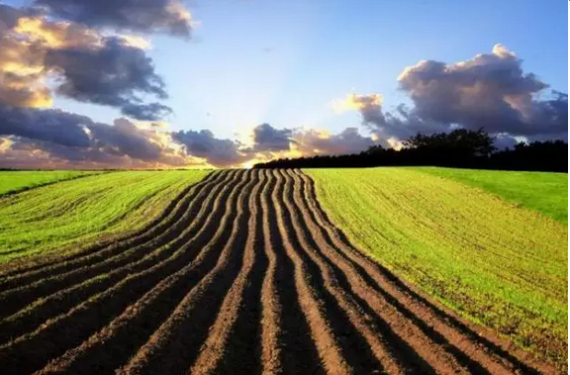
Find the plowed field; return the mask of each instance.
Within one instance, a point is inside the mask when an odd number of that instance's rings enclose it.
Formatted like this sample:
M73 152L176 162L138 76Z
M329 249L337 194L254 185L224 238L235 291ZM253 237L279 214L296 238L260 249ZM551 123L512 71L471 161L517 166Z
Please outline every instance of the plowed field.
M455 374L459 373L500 374L550 372L548 367L536 367L492 337L475 331L472 326L419 295L392 274L357 251L327 217L316 200L313 182L299 171L239 170L213 173L181 195L153 226L108 244L93 246L84 252L0 273L0 370L1 374L54 373L85 374L253 374L257 373L342 374Z

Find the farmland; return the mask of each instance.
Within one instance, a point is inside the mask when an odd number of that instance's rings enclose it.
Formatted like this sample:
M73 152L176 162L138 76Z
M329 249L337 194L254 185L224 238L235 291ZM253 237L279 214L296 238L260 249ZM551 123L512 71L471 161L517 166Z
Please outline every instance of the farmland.
M81 177L99 173L101 172L68 171L0 171L0 196L25 190L57 182Z
M454 178L440 178L442 174L448 176L463 171L449 170L445 173L426 173L425 169L389 168L343 170L306 170L317 184L317 196L333 222L342 228L352 242L384 266L429 294L470 320L489 327L542 357L564 366L567 359L567 227L561 223L485 191L459 182ZM492 172L487 182L499 176ZM567 210L562 206L548 212ZM469 171L465 171L463 176L457 179L466 179ZM495 181L492 188L497 189L499 182Z
M493 171L441 168L413 168L416 170L445 178L449 178L465 184L483 189L515 204L534 210L563 223L568 224L568 175L563 173L526 172L504 171Z
M506 342L460 318L446 308L427 299L385 267L364 256L334 224L316 199L317 195L327 207L331 191L322 188L325 178L327 187L338 193L335 177L348 172L311 172L317 183L298 170L232 170L212 173L187 188L148 226L108 242L96 243L76 252L36 261L0 272L0 367L4 374L96 373L103 374L306 373L364 374L381 372L390 374L523 373L556 373L550 366L533 361ZM366 189L358 175L350 176L359 189ZM406 182L410 170L397 177ZM350 235L351 224L342 222ZM557 296L555 286L547 290Z
M93 175L56 183L0 198L0 263L23 256L56 250L61 251L67 249L70 245L104 238L115 234L138 229L157 217L175 197L188 187L205 176L207 171L177 171L145 172L115 172ZM10 181L20 181L20 172L5 172L3 185L10 185Z

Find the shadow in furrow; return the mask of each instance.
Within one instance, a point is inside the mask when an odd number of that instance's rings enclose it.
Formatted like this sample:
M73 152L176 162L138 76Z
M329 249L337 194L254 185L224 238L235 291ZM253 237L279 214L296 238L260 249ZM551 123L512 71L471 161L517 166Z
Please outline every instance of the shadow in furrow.
M439 351L445 356L449 356L461 366L474 373L485 374L489 372L482 366L456 347L452 345L437 331L406 309L404 305L381 289L376 289L367 284L370 290L365 289L358 292L353 292L354 298L359 301L362 308L370 313L376 324L380 324L391 339L396 341L391 346L403 351L396 354L401 358L409 358L405 363L425 367L420 368L422 372L433 371L432 367L424 360L420 358L413 348L404 341L409 339L414 340L414 336L400 338L389 326L397 324L399 320L392 320L391 324L383 319L383 312L375 313L368 300L379 297L388 303L400 314L406 318L414 325L419 328L426 338L438 346L434 353ZM364 279L351 262L347 260L334 244L329 243L320 247L314 242L314 246L323 250L322 255L334 270L345 290L352 290L352 284L347 275L342 268L352 272L353 279ZM313 234L319 237L323 236L321 229L313 220L307 209L307 202L300 202L299 207L308 215L308 224L314 232ZM369 294L374 289L380 296L373 296ZM416 343L416 347L422 348L421 341ZM415 357L415 361L408 361Z
M59 275L50 275L46 278L18 288L4 291L0 295L0 302L3 307L0 311L0 319L9 316L33 301L74 285L88 280L134 262L145 257L156 249L176 239L185 226L184 219L186 220L198 210L199 205L193 204L200 200L190 202L193 206L176 212L180 217L178 222L174 225L167 227L164 232L144 243L130 249L117 247L125 251L107 259L102 255L98 262L90 265L82 265ZM201 189L196 195L200 196L209 192L205 189Z
M261 328L258 323L261 319L261 306L259 302L265 269L268 262L263 249L264 244L263 227L261 208L261 188L266 185L265 175L257 171L253 172L259 176L260 181L255 187L249 200L249 208L250 216L248 226L248 235L244 257L243 266L225 298L220 311L206 341L201 348L199 357L192 367L190 373L195 374L229 374L252 374L261 372L261 348L259 339Z
M192 241L192 247L187 244L168 260L138 274L132 275L113 287L83 303L64 315L51 320L45 323L36 331L21 337L14 341L0 348L0 365L6 374L17 374L31 372L44 366L49 359L60 356L67 350L79 345L92 334L106 325L132 303L154 287L162 280L180 269L198 256L205 243L209 241L220 223L220 219L225 215L224 209L219 207L219 200L225 200L229 191L239 186L238 181L233 179L232 184L227 185L225 193L216 197L216 209L208 215L207 223ZM31 357L28 353L35 353Z
M194 236L202 228L202 224L206 222L210 207L213 203L213 199L208 199L188 212L187 221L196 218L179 236L175 241L156 249L139 261L135 261L124 266L103 274L79 284L74 285L39 300L25 309L7 318L0 322L0 343L6 343L12 338L21 335L26 332L32 332L42 323L50 318L69 310L91 296L101 293L129 275L140 272L171 257L182 244ZM211 194L215 194L222 185L218 185L211 190Z
M302 220L299 225L304 235L309 247L315 250L319 261L324 263L331 271L335 280L338 284L339 289L343 291L357 307L357 309L366 320L368 328L377 332L378 336L381 336L385 342L385 348L389 353L391 357L395 358L398 365L404 367L402 370L407 373L414 374L420 373L425 374L432 374L436 372L406 341L395 333L388 322L387 322L369 305L368 301L355 292L347 275L334 258L330 256L329 251L334 251L334 246L321 239L322 233L317 229L318 225L314 220L310 209L302 199L299 200L299 192L297 191L294 198L296 203L293 207L298 217ZM295 183L300 187L299 181L295 179ZM318 242L316 237L321 238Z
M220 173L211 172L200 181L187 187L171 201L159 216L144 227L135 232L117 239L102 241L72 254L47 256L43 258L38 257L32 260L27 260L25 265L0 273L0 289L7 289L27 284L39 279L76 268L80 262L105 250L112 249L120 250L139 245L160 233L170 226L172 220L177 220L185 209L178 206L188 205L190 201L189 197L193 196L195 191L199 191L203 186L212 182L220 177Z
M324 281L321 271L316 263L307 253L312 250L308 248L317 249L318 245L312 240L312 236L307 230L305 223L296 219L304 220L300 212L293 212L297 209L293 201L293 180L290 176L282 175L285 186L283 197L283 202L286 208L285 223L292 245L299 255L309 274L312 287L323 304L327 319L330 321L330 327L346 361L354 373L367 373L380 370L382 366L375 357L368 344L351 322L346 312L342 309ZM310 242L304 244L305 239Z
M473 373L484 373L488 372L478 362L474 361L462 351L449 343L447 339L416 315L384 289L385 283L379 282L369 273L370 269L394 288L419 305L421 309L425 309L451 328L456 330L473 342L476 350L490 351L498 359L490 359L491 363L500 360L506 361L512 367L509 372L521 371L526 374L540 374L540 371L529 366L494 342L478 334L457 318L438 307L412 289L390 271L376 262L370 259L359 250L352 245L344 233L334 225L326 213L322 208L317 198L314 181L300 171L295 171L305 182L307 194L307 199L311 201L313 216L316 220L317 213L322 219L324 223L328 228L328 232L321 224L323 234L331 246L335 247L341 256L354 267L364 280L390 303L396 307L399 311L418 325L429 335L435 337L435 341L447 346ZM341 244L342 250L335 244L338 240ZM335 234L336 240L332 238L329 231Z
M287 255L279 229L275 207L275 197L279 196L282 188L277 182L271 171L266 171L270 179L271 188L264 195L262 199L268 210L268 225L271 248L275 257L276 268L274 277L275 289L281 310L279 313L280 335L278 342L282 356L280 365L283 374L320 374L324 373L316 346L310 334L311 331L305 315L299 303L299 293L295 284L294 269L293 262ZM271 193L272 200L268 200Z
M126 363L157 329L163 321L169 317L172 312L190 289L196 285L215 265L220 252L218 251L228 239L229 234L222 230L221 226L216 226L216 232L212 237L208 234L203 238L208 243L196 258L177 272L164 279L133 305L126 310L101 331L94 335L80 346L69 351L60 358L56 359L40 372L44 374L64 371L80 374L96 374L110 372ZM235 220L236 190L240 188L241 181L231 192L225 203L221 224Z
M251 172L241 172L248 185L243 189L236 189L240 192L238 197L237 218L230 224L221 227L231 233L214 268L193 288L187 294L169 317L152 336L148 342L139 351L130 363L118 372L124 374L178 374L187 371L198 355L200 347L206 339L210 328L228 290L239 273L242 266L243 247L248 235L248 225L249 213L244 201L251 196L251 191L257 179L251 177Z

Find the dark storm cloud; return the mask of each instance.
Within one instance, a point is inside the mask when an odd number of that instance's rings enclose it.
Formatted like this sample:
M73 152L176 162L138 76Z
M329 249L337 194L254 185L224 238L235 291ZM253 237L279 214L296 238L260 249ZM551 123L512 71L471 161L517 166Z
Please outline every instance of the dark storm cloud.
M253 139L255 146L254 148L256 152L275 151L289 150L291 139L293 132L289 129L277 129L268 124L263 124L254 128L253 133Z
M163 80L156 74L151 60L143 50L128 45L120 38L111 37L103 39L103 46L97 49L77 47L66 49L49 51L46 57L46 65L59 74L61 82L57 88L57 93L76 100L121 108L123 114L128 115L140 120L157 120L170 111L168 107L158 104L141 105L138 95L143 94L152 94L161 99L168 98Z
M178 36L189 37L191 30L191 19L190 14L179 0L35 0L37 5L46 9L48 13L63 19L80 23L96 28L107 28L145 32L164 32Z
M189 130L172 133L173 140L178 142L185 146L186 151L189 155L201 158L206 159L209 164L219 167L226 167L238 165L248 160L251 156L246 152L240 151L240 143L229 139L217 139L212 132L208 130L195 131Z

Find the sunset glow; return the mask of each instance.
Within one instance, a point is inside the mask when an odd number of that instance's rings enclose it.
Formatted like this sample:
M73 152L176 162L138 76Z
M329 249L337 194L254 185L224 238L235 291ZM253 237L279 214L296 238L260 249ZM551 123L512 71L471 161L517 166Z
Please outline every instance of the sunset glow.
M533 4L514 13L507 2L461 5L438 2L407 7L396 1L348 3L337 0L308 2L233 0L222 3L149 0L147 5L134 7L131 2L96 4L80 0L4 0L0 6L0 102L0 137L11 140L0 147L0 167L125 168L248 167L277 158L359 153L374 145L400 150L405 139L417 133L446 132L456 128L477 129L483 126L506 146L522 140L567 139L564 108L556 92L566 92L567 69L553 28L566 27L556 6L542 7ZM406 26L391 20L378 21L376 14L407 14ZM527 27L527 17L535 17L533 39L519 37ZM484 19L485 28L473 22ZM449 29L432 26L446 24ZM496 18L494 14L510 15Z

